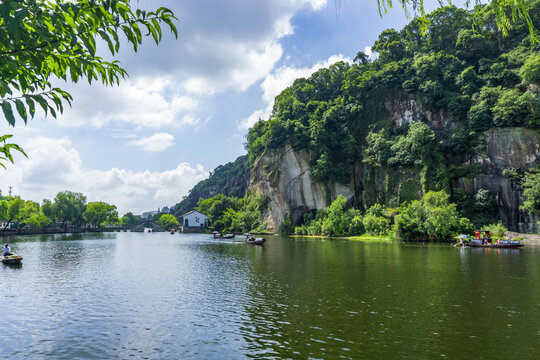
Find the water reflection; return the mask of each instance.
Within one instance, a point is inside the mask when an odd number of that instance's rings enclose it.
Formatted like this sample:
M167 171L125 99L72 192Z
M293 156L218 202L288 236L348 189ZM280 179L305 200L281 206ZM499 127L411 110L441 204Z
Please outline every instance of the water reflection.
M402 246L397 244L307 240L270 237L263 247L226 240L216 240L207 235L113 233L35 236L17 239L16 248L24 257L22 268L1 267L0 288L4 318L0 339L0 358L183 358L507 358L534 359L539 357L540 278L537 260L540 248L519 249L460 249L445 245Z

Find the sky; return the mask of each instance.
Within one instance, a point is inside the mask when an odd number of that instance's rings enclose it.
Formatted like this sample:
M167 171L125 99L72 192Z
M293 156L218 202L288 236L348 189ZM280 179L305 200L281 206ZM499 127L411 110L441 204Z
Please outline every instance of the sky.
M259 119L267 119L276 96L297 78L308 77L314 72L337 61L352 61L359 50L370 54L370 47L382 31L388 28L400 29L409 21L399 6L380 18L376 1L356 0L141 0L132 2L133 7L151 10L164 6L170 8L179 20L177 24L179 35L177 40L165 27L162 42L157 46L149 36L136 53L127 43L116 57L130 76L118 86L105 87L98 83L89 84L84 81L75 84L56 81L57 85L72 94L74 101L56 119L39 114L25 126L21 120L13 128L5 121L0 121L0 134L14 134L13 141L21 146L29 156L15 155L15 165L7 164L7 170L0 169L0 190L6 196L11 185L13 195L42 203L42 199L53 199L58 192L68 190L85 194L88 201L104 201L117 206L120 216L129 211L138 214L178 203L196 183L208 177L210 171L246 153L244 146L247 130ZM439 3L432 0L427 7L433 10ZM101 56L107 57L106 47L102 46Z

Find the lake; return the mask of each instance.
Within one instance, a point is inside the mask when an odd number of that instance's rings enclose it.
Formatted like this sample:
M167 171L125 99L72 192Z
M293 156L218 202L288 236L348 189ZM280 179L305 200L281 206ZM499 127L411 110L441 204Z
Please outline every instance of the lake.
M271 237L263 247L226 240L215 240L205 234L135 233L105 233L100 234L39 235L3 238L24 259L21 267L0 265L0 301L2 320L0 327L0 358L21 359L110 359L114 358L161 359L201 358L206 359L279 358L356 359L540 359L540 246L527 246L522 249L455 248L449 245L404 245L380 242L361 242Z

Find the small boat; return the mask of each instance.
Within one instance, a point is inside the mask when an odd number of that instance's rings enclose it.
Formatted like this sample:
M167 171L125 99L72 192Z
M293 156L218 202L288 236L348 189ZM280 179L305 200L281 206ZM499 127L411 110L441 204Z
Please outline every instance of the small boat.
M498 240L494 243L484 242L481 240L472 239L470 243L466 243L465 242L463 246L468 247L472 247L495 248L517 248L524 247L524 244L519 241L509 240Z
M513 240L497 240L493 243L490 232L485 230L475 230L475 238L471 239L466 235L460 235L459 237L460 241L459 245L466 247L472 247L495 248L519 248L525 245L519 241Z
M263 245L266 241L267 240L261 237L255 238L248 234L246 237L246 243L256 245Z
M175 234L175 230L173 229L171 229L170 232L170 234Z
M235 236L235 234L231 234L231 233L223 235L216 231L213 232L213 237L216 239L233 239Z
M23 257L18 255L14 253L12 253L12 255L4 256L3 255L1 260L3 264L20 264L23 259Z

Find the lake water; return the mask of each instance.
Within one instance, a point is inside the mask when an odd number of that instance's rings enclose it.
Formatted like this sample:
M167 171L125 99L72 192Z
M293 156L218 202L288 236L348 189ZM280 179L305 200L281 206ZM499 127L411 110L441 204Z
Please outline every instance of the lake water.
M540 359L540 246L527 246L522 249L460 249L445 245L408 245L270 237L263 247L215 239L202 234L136 233L107 233L101 234L31 236L2 239L24 258L22 267L0 265L0 358L21 359L172 359L193 358L216 359L260 358L471 359Z

